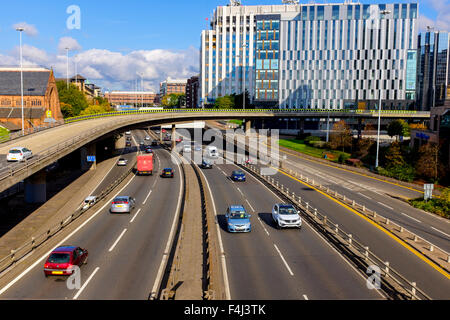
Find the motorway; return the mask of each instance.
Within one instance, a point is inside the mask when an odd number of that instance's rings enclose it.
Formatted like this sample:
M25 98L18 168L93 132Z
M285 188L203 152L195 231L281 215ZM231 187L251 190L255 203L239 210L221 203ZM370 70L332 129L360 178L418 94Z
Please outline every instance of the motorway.
M65 282L58 278L44 278L43 265L46 254L32 268L4 292L0 288L0 299L86 299L90 300L103 299L118 299L122 300L133 299L143 300L148 298L151 292L158 286L161 279L161 268L165 246L169 239L181 200L180 196L182 180L180 170L175 170L176 174L174 179L161 179L158 174L161 168L173 166L169 152L155 147L155 172L153 176L134 176L120 191L118 195L130 195L136 199L136 209L130 214L109 214L110 201L96 212L92 216L78 231L65 238L61 244L77 245L89 251L88 264L81 267L82 287L78 290L69 290ZM121 170L126 168L113 167L110 173L100 184L105 186L113 181ZM128 154L128 157L137 156L134 152ZM141 133L134 134L139 141Z
M389 262L391 267L397 270L410 281L417 282L417 286L423 290L434 299L450 299L450 282L449 274L432 263L420 254L409 248L401 241L396 238L391 236L380 228L357 215L329 197L317 192L309 186L302 183L296 179L278 171L273 177L290 190L295 192L297 196L301 196L306 201L314 208L317 208L319 212L328 216L331 221L338 224L344 231L353 235L353 239L369 247L371 251L384 261ZM224 148L227 150L233 150L228 144L224 142ZM346 180L339 181L335 180L336 185L345 183ZM405 221L409 229L414 230L410 227L411 222ZM439 221L441 219L426 215L426 216ZM442 243L448 245L447 240L444 239ZM324 171L323 176L327 175L329 173ZM247 198L253 200L255 196ZM444 226L440 221L440 228ZM247 187L240 190L248 189L248 185ZM357 179L354 174L353 179ZM258 200L262 202L263 198Z

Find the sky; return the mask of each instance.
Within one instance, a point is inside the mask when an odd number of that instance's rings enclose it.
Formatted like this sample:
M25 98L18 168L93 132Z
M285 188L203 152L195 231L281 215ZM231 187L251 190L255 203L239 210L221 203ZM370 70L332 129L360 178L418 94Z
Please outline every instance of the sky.
M168 78L177 79L190 77L199 72L199 52L201 31L207 28L207 20L217 6L229 4L229 0L159 0L129 0L125 1L109 0L17 0L0 2L0 66L19 66L19 35L15 28L24 26L23 43L24 66L42 66L53 69L57 77L66 77L66 48L70 48L69 55L69 76L75 75L75 69L91 82L99 85L105 90L135 90L137 81L140 91L141 75L144 80L144 90L158 92L160 82ZM419 27L422 31L431 26L441 30L450 31L450 0L419 0ZM243 5L281 4L281 0L242 0ZM392 1L360 0L361 3L391 3ZM334 0L322 1L316 0L315 3L341 3L345 0ZM412 1L398 0L394 3L404 3ZM305 3L314 1L299 1Z

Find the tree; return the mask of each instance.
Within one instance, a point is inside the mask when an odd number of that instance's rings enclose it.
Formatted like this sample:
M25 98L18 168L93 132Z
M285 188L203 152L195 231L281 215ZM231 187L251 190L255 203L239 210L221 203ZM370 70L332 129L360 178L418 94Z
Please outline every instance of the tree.
M80 115L87 115L103 113L110 112L112 111L111 107L108 105L91 105L80 113Z
M180 107L184 105L185 105L185 94L181 93L171 93L173 94L166 95L162 98L161 103L162 106L171 108Z
M348 147L352 145L352 134L350 129L343 119L340 121L334 124L332 132L330 136L330 144L333 149L343 148L342 149L343 153L344 152L346 147Z
M61 111L64 118L68 118L76 116L75 115L72 106L66 103L62 102L60 104Z
M59 97L60 102L70 105L72 108L73 116L77 116L85 109L89 106L88 102L85 95L74 85L72 84L69 85L69 90L67 87L67 83L64 81L58 81L56 84L57 86Z
M395 120L391 122L388 126L387 131L389 136L392 137L396 136L397 141L398 140L400 136L408 136L409 134L409 125L402 119L398 119L400 120Z
M396 141L391 144L391 145L388 149L385 156L386 164L386 168L389 170L399 167L403 166L405 165L405 161L402 154L400 144Z
M440 162L439 164L439 146L434 143L428 143L423 145L419 149L419 158L416 164L416 170L418 174L424 178L435 181L435 183L438 179Z
M234 94L234 100L235 108L243 109L244 104L243 103L243 93L239 93L241 94ZM245 102L246 108L250 108L250 104L249 93L246 89L245 92Z
M235 103L234 96L230 95L225 95L227 96L219 97L217 98L214 106L216 107L214 108L225 109L230 109L235 108Z

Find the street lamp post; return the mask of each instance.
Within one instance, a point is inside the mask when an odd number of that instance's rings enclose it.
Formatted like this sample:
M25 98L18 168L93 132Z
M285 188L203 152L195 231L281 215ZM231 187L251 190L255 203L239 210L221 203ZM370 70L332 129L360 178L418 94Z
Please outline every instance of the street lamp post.
M69 48L67 47L64 49L66 50L67 64L66 70L67 86L67 90L69 90Z
M376 157L375 168L378 168L379 166L379 151L380 141L381 121L381 82L380 84L379 94L378 109L378 122L377 141L377 146ZM381 16L382 15L385 15L390 13L390 11L386 10L382 10L384 11L380 11ZM380 29L381 27L381 22L380 24ZM381 39L378 40L381 41Z
M24 30L24 28L23 27L19 27L15 29L18 31L20 36L20 62L21 86L21 107L22 127L22 135L24 135L24 103L23 90L24 92L23 85L23 62L22 43L22 33Z

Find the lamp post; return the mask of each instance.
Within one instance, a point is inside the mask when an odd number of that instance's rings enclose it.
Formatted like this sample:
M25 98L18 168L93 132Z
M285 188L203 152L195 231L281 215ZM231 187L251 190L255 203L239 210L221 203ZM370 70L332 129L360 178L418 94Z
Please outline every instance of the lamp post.
M69 90L69 48L67 47L64 49L66 50L67 64L66 70L67 86L67 90Z
M143 83L143 79L144 73L137 73L141 78L141 107L143 107L143 96L144 92Z
M19 27L15 29L18 31L20 36L20 64L21 84L21 107L22 127L22 135L24 135L24 109L23 84L23 63L22 44L22 33L24 30L24 28L23 27Z
M379 153L380 141L381 121L381 80L380 82L379 96L378 107L378 121L377 140L377 146L376 157L375 168L378 168L379 166ZM390 11L386 10L382 10L384 11L380 11L381 16L382 15L385 15L390 13ZM381 27L381 22L380 24L380 29ZM377 40L380 41L381 41L381 39ZM382 72L381 70L380 73Z

